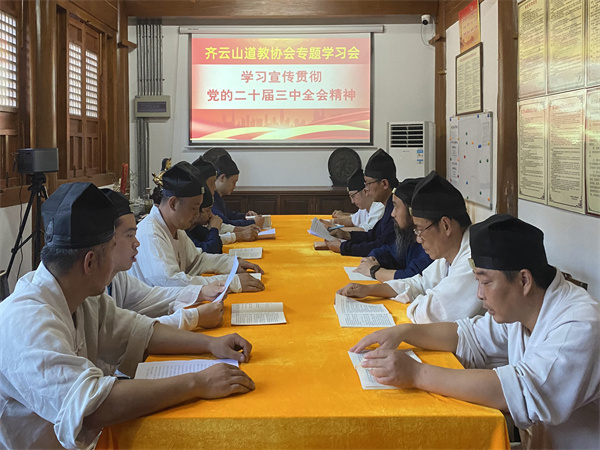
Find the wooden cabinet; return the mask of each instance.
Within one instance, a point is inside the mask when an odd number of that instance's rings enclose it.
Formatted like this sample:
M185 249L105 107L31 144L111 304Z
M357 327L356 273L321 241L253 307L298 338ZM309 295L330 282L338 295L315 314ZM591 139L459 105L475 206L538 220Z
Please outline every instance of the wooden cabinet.
M299 214L330 214L335 210L341 210L349 212L356 212L357 208L351 202L346 189L338 187L237 187L232 195L225 197L225 201L232 210L245 212L251 210L261 214L280 214L284 215Z

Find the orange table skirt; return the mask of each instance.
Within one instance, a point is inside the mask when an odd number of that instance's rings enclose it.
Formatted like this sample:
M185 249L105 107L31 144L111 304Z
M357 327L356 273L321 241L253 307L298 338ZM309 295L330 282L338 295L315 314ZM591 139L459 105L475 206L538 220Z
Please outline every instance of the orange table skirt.
M102 447L133 448L321 449L456 448L492 448L505 449L509 447L505 420L500 411L413 389L403 390L363 390L347 353L348 349L362 337L375 330L364 328L341 328L333 307L335 291L350 281L342 267L359 265L359 258L347 257L327 251L315 251L312 246L316 238L307 233L312 216L273 216L273 223L277 236L276 240L265 240L226 246L224 252L234 247L263 247L263 258L255 261L266 271L263 278L266 288L262 293L231 294L227 299L224 327L204 332L215 337L237 331L254 345L251 361L241 366L256 383L256 390L245 395L207 401L194 401L104 430ZM250 302L283 302L287 325L230 326L230 304ZM462 368L452 353L415 350L423 362L453 368ZM406 305L389 300L380 300L392 314L396 323L407 322ZM165 360L173 357L152 357L151 360Z

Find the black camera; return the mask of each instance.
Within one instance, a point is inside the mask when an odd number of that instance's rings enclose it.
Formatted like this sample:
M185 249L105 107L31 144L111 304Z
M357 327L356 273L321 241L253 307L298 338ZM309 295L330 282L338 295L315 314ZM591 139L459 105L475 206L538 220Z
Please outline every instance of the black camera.
M24 174L46 173L51 172L57 172L59 167L58 148L27 148L25 149L19 149L17 155L17 169L19 173Z

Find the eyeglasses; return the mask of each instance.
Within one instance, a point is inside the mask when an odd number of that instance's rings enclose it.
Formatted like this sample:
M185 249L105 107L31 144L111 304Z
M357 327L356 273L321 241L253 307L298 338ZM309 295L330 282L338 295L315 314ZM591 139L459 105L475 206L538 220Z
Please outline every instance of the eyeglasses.
M422 237L421 235L431 227L439 222L439 219L438 219L434 221L425 228L421 230L416 229L413 229L414 234L418 237Z
M377 183L381 181L382 180L374 180L376 181L366 182L365 183L365 188L367 188L371 185L375 183Z
M351 194L349 194L350 199L353 200L356 195L362 191L357 191Z

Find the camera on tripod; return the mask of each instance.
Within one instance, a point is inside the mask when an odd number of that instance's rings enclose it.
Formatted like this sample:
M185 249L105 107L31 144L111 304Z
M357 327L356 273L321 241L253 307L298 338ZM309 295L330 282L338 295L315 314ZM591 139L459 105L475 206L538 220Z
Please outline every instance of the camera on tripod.
M45 173L57 172L59 167L58 148L27 148L18 150L17 157L17 169L19 173L31 175L30 197L25 213L20 224L18 235L14 246L11 250L10 262L6 271L0 271L0 302L9 295L8 278L14 263L17 252L31 239L33 246L33 269L38 267L43 233L41 219L41 207L42 199L47 199L47 193L45 185L46 177ZM23 240L23 235L29 215L35 203L33 231L30 236Z
M17 169L20 174L31 174L42 173L57 172L59 167L58 152L58 148L28 148L24 149L19 149L17 155Z

